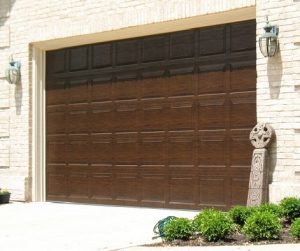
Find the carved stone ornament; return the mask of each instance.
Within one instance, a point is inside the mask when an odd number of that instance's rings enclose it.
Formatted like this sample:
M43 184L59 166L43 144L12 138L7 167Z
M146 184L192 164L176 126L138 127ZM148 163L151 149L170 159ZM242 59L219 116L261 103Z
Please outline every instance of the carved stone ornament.
M263 198L262 199L263 194L261 190L262 189L249 189L247 201L247 206L249 207L258 206L266 202Z
M267 167L268 159L268 150L264 148L262 149L255 149L253 152L252 159L250 176L249 183L248 197L247 202L247 206L255 206L267 202L268 188L268 165Z
M254 147L259 149L263 148L267 148L271 144L273 139L275 135L274 129L268 124L266 123L258 123L252 130L250 133L250 137L249 138L251 142L251 143Z

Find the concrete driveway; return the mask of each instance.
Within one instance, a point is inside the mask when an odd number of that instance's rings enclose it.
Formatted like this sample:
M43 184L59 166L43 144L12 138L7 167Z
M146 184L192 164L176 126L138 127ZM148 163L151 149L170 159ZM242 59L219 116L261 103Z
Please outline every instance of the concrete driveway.
M122 250L128 247L154 242L159 240L151 240L154 235L152 231L153 227L158 220L170 215L175 215L179 217L187 217L192 218L197 212L193 211L140 208L109 206L60 203L47 203L13 203L4 205L0 205L0 250L3 251L71 251Z
M172 215L191 218L198 212L194 211L156 209L125 207L60 203L13 203L4 205L0 205L0 251L7 251L106 251L110 250L139 251L187 251L191 250L216 251L300 251L300 244L274 245L235 246L217 247L141 247L140 245L161 241L158 239L152 241L153 234L152 230L157 221L167 216Z

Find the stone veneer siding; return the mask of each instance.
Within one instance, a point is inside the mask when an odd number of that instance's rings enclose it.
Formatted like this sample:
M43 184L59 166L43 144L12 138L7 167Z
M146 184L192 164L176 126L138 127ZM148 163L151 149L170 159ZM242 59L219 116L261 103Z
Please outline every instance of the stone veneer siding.
M300 2L296 0L208 0L104 0L93 1L89 0L48 1L30 0L0 0L0 187L6 187L13 192L13 198L17 200L31 200L31 189L34 146L32 140L33 112L32 51L33 46L53 49L73 45L95 42L102 36L102 40L108 40L113 38L113 31L125 37L137 35L143 35L176 30L174 21L185 22L191 18L202 17L214 17L207 20L213 23L215 14L222 13L255 6L256 1L257 23L257 37L262 33L262 28L265 22L265 15L269 15L270 22L280 25L280 55L273 59L265 60L257 49L257 106L258 121L270 122L276 130L277 140L271 150L272 164L270 195L270 200L277 200L286 195L299 195L300 168L300 37L298 19L300 15ZM22 67L22 80L20 86L8 85L4 78L4 71L7 66L8 57L12 53L15 59L21 61ZM121 33L129 27L135 27L135 34L126 34ZM167 24L163 26L153 26L155 30L149 26L156 24ZM193 23L191 28L198 27L198 23ZM235 20L243 19L242 15ZM199 22L199 26L207 25ZM168 27L166 30L157 28Z

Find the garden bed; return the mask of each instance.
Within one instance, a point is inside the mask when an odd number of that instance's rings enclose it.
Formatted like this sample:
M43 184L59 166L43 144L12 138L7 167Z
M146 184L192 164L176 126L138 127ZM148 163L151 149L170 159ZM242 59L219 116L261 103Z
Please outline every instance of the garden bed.
M276 240L253 241L253 242L248 240L243 234L239 233L232 234L230 237L224 240L219 240L215 242L210 242L206 241L203 237L199 236L194 236L190 238L191 239L186 241L182 240L164 241L157 243L144 245L144 246L149 247L159 247L182 246L224 246L251 245L255 245L278 244L300 244L300 240L297 240L291 237L290 232L290 227L291 226L287 225L282 230L280 239Z
M222 212L216 209L210 208L204 209L192 219L182 218L171 216L161 220L156 224L153 231L157 234L162 237L163 241L159 243L148 245L149 246L205 246L252 245L275 244L283 244L300 243L300 199L293 197L289 197L282 200L279 205L275 204L269 203L254 207L235 206L227 212Z

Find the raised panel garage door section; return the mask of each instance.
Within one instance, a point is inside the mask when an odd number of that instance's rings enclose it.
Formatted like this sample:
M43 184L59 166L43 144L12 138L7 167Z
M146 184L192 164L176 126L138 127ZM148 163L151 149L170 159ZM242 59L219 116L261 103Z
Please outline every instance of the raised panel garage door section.
M155 207L197 209L205 207L215 207L226 210L233 205L246 203L252 150L248 137L250 130L256 123L256 65L255 20L243 22L152 36L80 46L46 52L46 182L47 200Z

